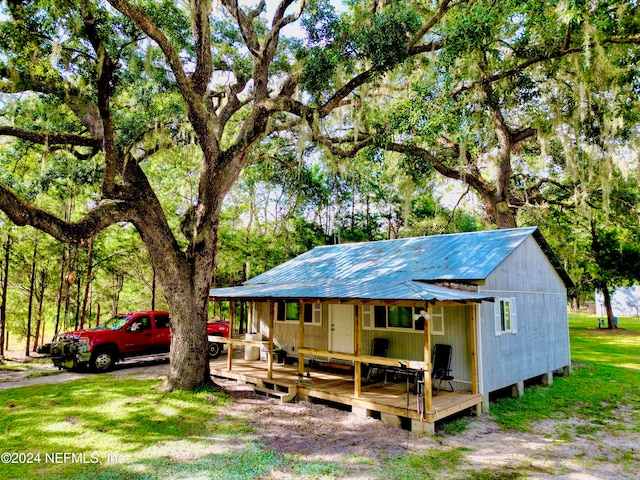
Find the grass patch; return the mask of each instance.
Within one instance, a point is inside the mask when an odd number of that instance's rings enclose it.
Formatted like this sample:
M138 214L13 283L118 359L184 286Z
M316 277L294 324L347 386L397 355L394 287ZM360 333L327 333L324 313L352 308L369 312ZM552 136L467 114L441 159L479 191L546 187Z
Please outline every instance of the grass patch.
M288 478L327 479L343 478L353 468L368 478L428 479L451 477L479 480L506 480L531 477L533 467L523 465L496 467L474 471L464 469L467 448L433 448L425 453L386 458L379 464L374 458L353 456L341 461L308 461L294 455L282 455L265 449L247 435L254 432L246 419L225 414L224 407L228 401L225 395L213 390L165 393L157 389L159 381L101 375L67 383L37 385L0 391L0 429L3 451L40 457L38 462L0 463L0 479L135 479L209 478L237 480L267 478L280 471ZM574 438L594 436L605 429L609 432L628 430L640 431L640 336L598 331L596 316L573 315L569 318L574 372L570 377L556 378L551 386L526 388L523 398L502 400L492 405L493 418L505 429L532 430L535 422L556 418L562 420L549 435L553 440L568 441ZM636 472L637 449L622 448L611 453L630 471ZM472 420L465 418L443 424L443 431L450 435L461 433ZM640 332L640 320L623 318L619 320L622 328ZM30 370L27 364L8 365L13 370ZM612 462L608 455L600 457L602 462Z
M498 470L485 469L480 472L475 472L466 477L467 480L514 480L524 478L529 475L523 472L516 468L506 467Z
M597 317L580 314L569 316L572 357L574 365L572 377L556 378L550 387L536 386L525 390L525 395L519 399L503 398L490 407L494 418L503 428L525 431L530 431L533 423L549 418L565 418L576 417L584 422L575 428L575 435L592 433L601 429L630 428L640 428L636 425L621 425L617 409L629 405L636 413L640 407L640 336L619 334L597 329ZM628 330L640 331L640 322L633 319L620 319L620 326ZM565 439L569 432L563 431L562 435ZM634 415L637 424L638 415Z
M440 428L442 433L450 435L455 435L460 434L465 432L469 426L470 422L469 418L465 417L460 418L442 423Z
M393 457L384 461L379 474L379 478L385 478L411 480L417 480L422 479L426 480L440 478L443 471L451 471L457 468L463 460L465 450L460 448L447 449L449 450L432 449L424 454L411 454L401 457Z
M302 461L298 460L293 463L292 471L296 479L311 479L315 480L326 479L333 479L339 476L344 470L344 466L335 462L317 461Z
M29 364L9 362L0 362L0 371L19 372L26 371L34 368L30 365Z
M40 385L0 391L0 407L4 410L0 418L3 451L29 456L32 462L0 463L0 479L83 478L187 478L201 476L206 470L208 478L254 478L267 472L282 460L277 454L263 450L243 440L233 442L250 430L244 419L224 417L218 413L228 400L224 394L210 390L165 393L156 388L159 384L157 380L117 379L108 374L68 383ZM212 475L212 468L220 470Z
M30 373L25 375L25 378L36 378L41 377L52 376L57 375L64 372L57 370L55 371L42 371Z

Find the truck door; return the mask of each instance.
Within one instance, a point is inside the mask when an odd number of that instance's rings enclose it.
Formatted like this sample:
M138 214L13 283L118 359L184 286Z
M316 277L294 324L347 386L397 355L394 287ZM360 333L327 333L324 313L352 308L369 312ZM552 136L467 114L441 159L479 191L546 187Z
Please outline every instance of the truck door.
M171 340L170 320L168 314L154 314L155 325L156 329L155 336L155 347L158 352L168 352L170 348Z
M153 330L152 326L151 319L148 315L136 317L130 321L128 325L124 328L122 340L123 349L125 354L143 354L148 352L154 348Z

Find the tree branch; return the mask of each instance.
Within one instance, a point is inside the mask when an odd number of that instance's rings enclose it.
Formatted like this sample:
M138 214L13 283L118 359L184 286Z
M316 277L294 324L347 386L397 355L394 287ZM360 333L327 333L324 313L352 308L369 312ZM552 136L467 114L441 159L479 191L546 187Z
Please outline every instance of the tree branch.
M422 27L411 40L408 45L410 50L416 46L417 42L421 40L444 16L448 12L452 6L450 4L452 0L443 0L438 7L436 11L426 23ZM455 2L454 6L456 5L465 2Z
M182 96L187 105L190 120L200 140L200 144L208 158L214 158L219 148L218 143L208 129L208 122L209 118L202 99L202 95L198 95L191 82L184 71L180 56L167 37L144 13L141 9L125 0L108 0L110 4L124 15L130 18L147 35L158 44L168 62ZM202 66L201 71L207 70Z
M83 15L84 29L97 57L96 65L98 73L97 89L98 107L103 127L103 146L105 157L105 167L102 182L102 193L108 198L114 189L116 169L115 135L112 122L110 107L110 99L114 91L113 76L115 65L110 57L104 44L96 28L95 21L91 12L88 7ZM88 6L83 3L84 7Z
M333 155L342 158L351 158L359 151L372 144L374 140L374 136L367 136L361 140L352 143L352 148L346 149L336 146L337 144L342 143L338 140L329 138L330 137L318 136L314 136L315 140L329 149Z
M193 88L197 94L202 95L205 93L213 72L211 48L211 28L209 18L209 14L211 10L211 0L191 0L191 19L194 38L196 45L197 59L195 71L192 76Z
M468 184L467 187L463 193L461 195L451 211L451 214L450 214L446 224L440 229L439 234L443 234L451 223L460 204L463 198L468 194L470 190L470 186Z
M7 93L17 93L31 91L54 95L65 103L74 113L95 139L100 139L104 137L103 127L97 106L89 99L81 95L78 89L58 75L55 79L38 77L33 71L21 71L8 67L0 65L0 77L8 78L12 81L0 82L0 92ZM50 76L54 72L49 72Z
M62 133L47 133L35 131L8 126L0 126L0 135L5 136L11 136L32 142L32 143L51 146L62 146L66 145L81 146L96 148L101 148L103 144L101 140L81 135Z
M252 26L252 17L246 15L239 6L237 0L222 0L222 3L230 14L236 21L240 29L241 34L247 47L253 56L259 58L260 56L260 46L257 35Z
M30 225L42 231L63 242L79 244L87 241L106 228L118 222L131 221L133 212L127 204L120 202L103 203L88 213L81 221L72 223L66 222L51 214L21 199L4 185L0 184L0 206L14 224L19 226Z
M588 50L598 45L603 45L611 43L616 44L624 44L631 43L636 44L640 43L640 34L625 36L612 36L604 39L596 43L592 43L571 48L562 48L547 55L539 55L525 61L511 69L469 82L461 84L450 92L451 97L471 89L478 85L493 83L515 75L536 64L570 55Z

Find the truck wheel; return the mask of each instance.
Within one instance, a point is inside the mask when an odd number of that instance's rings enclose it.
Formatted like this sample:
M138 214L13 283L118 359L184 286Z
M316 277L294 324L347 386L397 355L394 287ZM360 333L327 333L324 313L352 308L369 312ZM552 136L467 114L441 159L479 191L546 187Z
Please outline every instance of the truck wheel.
M112 352L105 350L93 354L90 361L90 365L93 371L100 373L109 371L113 368L115 361L115 357Z
M221 352L221 344L217 342L209 342L208 347L208 355L210 359L216 359L220 356Z

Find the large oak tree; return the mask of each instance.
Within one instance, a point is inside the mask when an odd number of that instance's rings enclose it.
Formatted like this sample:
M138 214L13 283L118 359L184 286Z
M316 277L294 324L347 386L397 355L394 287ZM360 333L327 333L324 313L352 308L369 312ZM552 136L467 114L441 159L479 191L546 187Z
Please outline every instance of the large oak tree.
M191 389L207 380L206 335L207 302L216 250L220 211L224 198L260 141L270 135L285 135L301 125L321 137L322 125L336 109L347 109L361 102L358 88L381 77L405 59L439 47L429 33L450 10L464 3L445 0L414 12L403 3L356 5L357 15L341 20L325 1L281 0L267 23L264 15L265 3L242 7L237 0L222 0L216 8L207 0L189 2L108 0L28 1L8 0L1 32L0 90L14 107L2 112L1 136L41 153L44 163L52 152L64 153L69 163L101 158L103 170L99 195L82 216L68 221L21 197L6 183L0 185L0 207L16 225L30 225L68 243L85 243L112 224L128 222L135 226L148 250L156 275L171 309L173 329L170 370L166 387ZM199 147L200 163L196 198L182 215L179 232L171 228L170 217L177 212L165 212L144 168L161 151L192 140ZM72 119L53 123L28 115L26 100L71 113ZM284 40L281 30L303 17L310 41ZM340 42L344 45L342 57L322 58L323 45Z
M133 223L146 247L172 314L173 340L167 388L193 388L207 380L205 323L211 275L216 255L219 220L223 199L262 141L277 136L303 145L312 141L341 156L376 145L426 159L439 173L465 179L476 189L489 191L496 212L509 211L510 154L534 132L503 112L497 83L506 78L516 78L530 67L593 47L585 39L586 23L575 19L588 14L594 2L501 2L477 0L403 1L351 1L347 12L338 15L327 0L281 0L266 19L265 2L239 5L238 0L184 2L144 0L8 0L0 35L0 90L4 99L0 135L17 148L38 152L45 164L53 153L75 163L100 160L103 165L100 192L81 217L66 220L19 195L8 181L0 184L0 207L16 225L31 225L66 243L85 243L114 223ZM390 139L387 130L398 126L383 119L377 126L365 121L376 103L384 106L406 95L411 72L427 70L424 94L420 99L428 112L434 91L456 94L481 92L500 145L498 154L505 177L489 183L472 161L471 150L445 135L429 145L417 143L401 131ZM187 209L168 212L144 169L187 143L196 143L200 162L195 196ZM628 11L614 9L616 2L595 2L616 18L590 30L601 45L638 41L633 24L618 24L617 14L632 18ZM284 33L294 22L304 30L304 39L285 38ZM448 80L448 65L463 73ZM49 111L67 113L48 122ZM578 14L561 16L563 6ZM512 223L495 217L500 227ZM449 159L462 159L463 169ZM445 157L433 148L447 149ZM178 215L180 228L172 228Z

